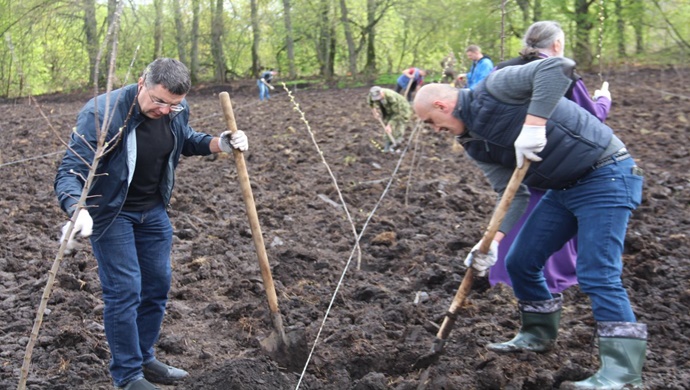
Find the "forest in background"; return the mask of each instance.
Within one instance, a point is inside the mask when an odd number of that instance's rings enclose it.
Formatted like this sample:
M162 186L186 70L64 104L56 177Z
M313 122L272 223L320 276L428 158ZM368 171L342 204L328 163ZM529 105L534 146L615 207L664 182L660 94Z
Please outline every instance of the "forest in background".
M623 65L684 65L690 58L690 0L676 0L367 0L127 0L120 7L117 0L0 0L0 97L8 98L57 92L65 92L105 86L113 36L118 41L113 85L130 84L150 61L161 56L178 58L190 68L194 83L204 82L223 83L231 80L257 77L262 69L275 68L284 80L303 79L373 81L381 74L396 74L406 67L415 66L429 70L432 76L440 75L442 58L453 50L458 60L458 70L466 70L469 64L464 54L466 45L477 44L495 61L514 57L521 47L522 34L533 21L558 20L566 32L566 55L576 60L581 70L600 71ZM113 20L120 21L109 29Z

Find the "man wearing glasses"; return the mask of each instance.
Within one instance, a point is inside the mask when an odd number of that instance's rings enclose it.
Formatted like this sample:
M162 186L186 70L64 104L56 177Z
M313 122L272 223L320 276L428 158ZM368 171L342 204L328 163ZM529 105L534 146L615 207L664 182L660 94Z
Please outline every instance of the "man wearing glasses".
M216 137L195 131L188 125L189 109L185 97L192 85L187 67L175 59L161 58L149 64L139 82L91 99L78 114L76 127L57 173L54 186L61 207L69 216L73 214L96 149L98 133L96 129L107 123L107 153L99 163L97 176L90 189L86 205L78 214L67 249L74 249L73 237L76 232L89 237L97 261L104 302L104 327L111 354L110 370L115 386L127 390L159 389L151 383L171 384L188 376L186 371L165 364L155 359L154 346L159 336L171 281L170 256L173 232L166 209L169 204L174 182L174 171L181 155L207 155L220 152L232 153L233 147L245 152L248 148L247 136L241 130L232 135L227 131ZM65 239L66 223L61 240Z

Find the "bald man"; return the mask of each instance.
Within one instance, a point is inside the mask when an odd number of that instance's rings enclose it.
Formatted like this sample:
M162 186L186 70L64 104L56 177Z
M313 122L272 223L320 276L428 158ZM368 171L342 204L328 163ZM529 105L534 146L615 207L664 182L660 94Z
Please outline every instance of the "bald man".
M593 376L582 381L567 383L566 388L597 388L601 382L619 389L628 384L642 386L641 372L645 356L647 332L645 324L637 323L626 291L621 281L623 244L630 214L640 204L643 179L642 174L622 142L611 129L591 114L563 96L570 84L575 63L563 57L552 57L520 66L508 67L493 73L473 89L456 89L446 84L429 84L418 91L413 106L418 118L438 131L450 131L464 147L467 153L483 171L500 198L514 169L523 165L525 159L532 161L520 189L501 225L488 254L478 254L478 243L464 261L482 275L495 263L498 244L524 211L529 195L527 186L547 190L518 234L506 257L506 265L518 302L522 324L519 333L510 341L486 345L488 349L497 352L533 351L544 352L552 349L557 338L563 296L550 293L543 274L544 265L548 257L576 234L578 239L577 274L581 290L589 296L597 325L600 360L614 363L603 365Z

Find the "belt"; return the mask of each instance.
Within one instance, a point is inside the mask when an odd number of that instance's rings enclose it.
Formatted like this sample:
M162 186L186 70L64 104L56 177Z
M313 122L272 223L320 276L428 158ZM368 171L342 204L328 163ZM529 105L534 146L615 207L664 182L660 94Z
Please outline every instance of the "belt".
M616 162L625 160L631 157L630 153L628 152L626 148L623 148L613 154L603 158L594 163L590 170L590 172L594 170L598 169Z
M589 174L595 170L611 164L615 162L622 161L632 157L625 147L616 152L595 162L587 171L583 176ZM561 188L562 190L566 190L572 188L578 183L579 179L572 182Z

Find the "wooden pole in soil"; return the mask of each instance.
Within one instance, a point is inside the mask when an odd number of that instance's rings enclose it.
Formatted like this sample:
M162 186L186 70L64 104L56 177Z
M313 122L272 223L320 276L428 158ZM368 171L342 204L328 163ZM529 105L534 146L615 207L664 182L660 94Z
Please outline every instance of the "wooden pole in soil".
M239 180L249 222L253 240L257 254L263 282L266 292L273 325L275 330L278 334L276 342L283 345L270 346L268 349L281 349L287 347L288 343L283 325L282 318L278 306L277 297L260 226L243 152L233 149ZM228 129L233 134L237 132L237 128L231 101L228 92L220 92L219 97Z
M417 390L424 390L427 384L432 364L437 361L443 352L445 343L450 334L456 320L457 315L457 311L464 303L471 289L475 272L474 268L468 267L464 277L445 316L444 320L438 331L435 339L432 345L431 352L419 358L412 367L418 368L422 368L426 367L426 370L422 373ZM496 208L483 237L480 243L478 251L485 254L489 251L491 243L496 234L505 215L530 165L531 161L525 159L522 168L515 169L499 203Z

